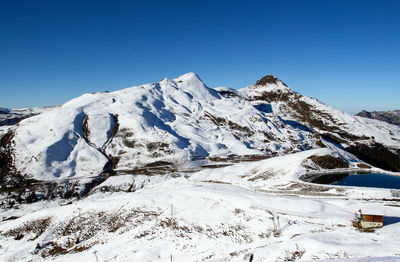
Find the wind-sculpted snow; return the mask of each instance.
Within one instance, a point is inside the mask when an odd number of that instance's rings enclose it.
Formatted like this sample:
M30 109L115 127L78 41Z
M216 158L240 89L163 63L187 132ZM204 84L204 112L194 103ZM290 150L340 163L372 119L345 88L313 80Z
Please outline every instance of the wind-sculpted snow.
M255 155L268 157L328 146L349 148L356 154L360 144L370 146L376 144L375 148L384 148L385 159L398 158L400 147L400 128L395 126L368 119L353 116L323 104L317 100L303 96L291 90L278 79L270 77L256 85L239 90L232 90L228 88L210 89L192 72L173 79L164 79L157 83L133 87L113 92L85 94L66 103L60 107L24 120L14 127L13 150L15 157L15 166L21 173L40 180L76 176L94 176L102 172L111 161L113 170L127 171L146 166L163 165L179 166L197 159ZM371 154L367 154L364 160L371 158Z

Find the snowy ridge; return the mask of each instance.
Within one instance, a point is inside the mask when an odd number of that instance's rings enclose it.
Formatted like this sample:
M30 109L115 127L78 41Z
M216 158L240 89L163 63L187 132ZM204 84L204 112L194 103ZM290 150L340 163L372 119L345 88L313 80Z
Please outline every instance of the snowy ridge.
M211 89L206 86L195 73L189 73L174 79L164 79L157 83L133 87L109 93L85 94L51 110L24 120L14 127L12 151L15 157L14 164L17 170L23 174L39 180L47 180L77 176L91 176L110 170L110 162L114 171L127 171L151 165L169 165L174 166L191 163L192 159L255 155L268 157L323 147L336 147L332 142L348 147L357 155L357 146L364 145L372 147L379 143L390 156L383 159L382 165L388 165L384 160L400 157L400 128L378 121L357 117L325 105L317 100L303 96L293 91L278 79L270 75L258 81L261 85L255 85L235 91L227 88ZM359 156L367 161L371 156ZM398 168L389 164L388 168Z

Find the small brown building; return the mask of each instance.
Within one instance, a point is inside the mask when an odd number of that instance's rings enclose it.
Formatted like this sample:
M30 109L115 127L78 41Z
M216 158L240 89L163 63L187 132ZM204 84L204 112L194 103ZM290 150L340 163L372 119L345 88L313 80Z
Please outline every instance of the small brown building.
M363 214L359 209L360 214L358 223L358 227L366 229L367 228L376 228L383 227L383 215L375 214Z

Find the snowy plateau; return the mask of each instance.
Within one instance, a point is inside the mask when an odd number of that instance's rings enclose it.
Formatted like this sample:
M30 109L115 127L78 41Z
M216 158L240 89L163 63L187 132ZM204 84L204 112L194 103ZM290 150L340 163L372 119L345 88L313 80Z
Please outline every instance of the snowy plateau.
M195 73L188 73L177 78L111 92L85 94L60 106L19 111L0 108L0 189L1 204L0 241L0 261L313 261L400 261L400 199L395 197L390 189L314 184L302 178L315 174L336 174L346 172L372 172L400 176L400 126L373 119L348 114L292 90L276 77L268 74L253 85L236 90L225 87L209 89ZM353 220L358 209L384 215L384 227L366 231L353 227Z

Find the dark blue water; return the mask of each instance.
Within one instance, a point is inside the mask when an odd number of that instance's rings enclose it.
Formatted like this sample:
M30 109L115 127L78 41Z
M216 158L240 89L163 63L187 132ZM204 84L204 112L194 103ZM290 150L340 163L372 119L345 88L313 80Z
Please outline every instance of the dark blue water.
M339 180L332 183L332 184L337 185L351 186L368 187L383 188L396 189L400 189L400 176L394 176L375 173L370 173L368 174L349 174L345 177Z

